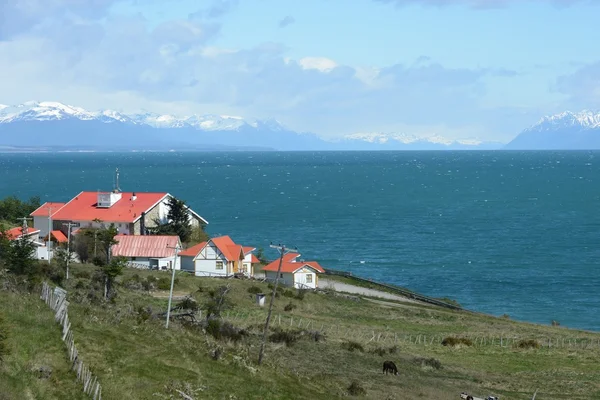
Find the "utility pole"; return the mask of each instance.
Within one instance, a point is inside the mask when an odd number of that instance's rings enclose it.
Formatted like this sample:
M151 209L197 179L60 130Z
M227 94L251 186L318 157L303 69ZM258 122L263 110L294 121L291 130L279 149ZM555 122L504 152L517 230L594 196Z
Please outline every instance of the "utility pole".
M178 243L175 247L167 245L167 248L174 249L174 262L172 268L172 277L171 281L169 298L168 305L166 320L166 324L165 328L168 329L169 325L170 313L172 300L174 283L176 266L177 262L178 254L181 249Z
M48 208L48 240L47 244L48 262L50 265L51 261L51 256L52 238L51 234L52 230L51 215L52 208L50 205Z
M16 219L22 222L22 229L21 227L22 232L22 236L26 235L28 232L29 227L28 226L28 221L32 220L32 218L24 217Z
M271 244L270 247L276 249L280 252L280 256L278 268L272 294L270 301L269 308L263 334L263 337L260 349L258 361L258 365L261 365L264 355L264 348L266 344L267 339L270 320L271 319L272 309L277 290L280 274L284 256L288 251L297 251L297 249L291 250L286 248L285 245L275 245Z
M63 223L63 225L68 227L68 235L67 250L66 271L66 278L68 281L69 277L69 264L71 257L70 245L71 237L71 231L72 227L80 226L78 225L80 224L69 222L67 223Z

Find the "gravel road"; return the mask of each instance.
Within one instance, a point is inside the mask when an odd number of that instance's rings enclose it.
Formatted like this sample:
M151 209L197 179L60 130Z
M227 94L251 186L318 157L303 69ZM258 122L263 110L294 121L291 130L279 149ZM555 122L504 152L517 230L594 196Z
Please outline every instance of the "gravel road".
M327 278L319 278L319 287L324 289L329 288L336 291L369 296L398 301L409 303L418 303L417 301L401 296L382 291L377 290L348 284L326 279Z

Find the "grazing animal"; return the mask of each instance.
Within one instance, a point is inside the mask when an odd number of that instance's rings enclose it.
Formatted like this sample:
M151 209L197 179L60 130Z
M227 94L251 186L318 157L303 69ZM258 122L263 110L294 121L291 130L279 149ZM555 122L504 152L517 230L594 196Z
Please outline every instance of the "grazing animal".
M398 375L398 370L394 362L390 361L385 361L383 364L383 373L386 374L389 372L389 373L393 373L394 375Z
M465 392L462 392L460 395L461 399L466 400L473 400L473 396L469 395Z

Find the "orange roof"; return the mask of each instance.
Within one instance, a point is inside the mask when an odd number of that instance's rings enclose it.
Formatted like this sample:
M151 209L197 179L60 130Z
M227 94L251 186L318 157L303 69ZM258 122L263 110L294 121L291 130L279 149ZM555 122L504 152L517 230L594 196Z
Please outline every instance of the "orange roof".
M308 266L320 273L325 273L324 269L316 262L312 261L294 261L301 255L297 253L289 253L284 255L281 267L281 273L293 273L297 270L305 266ZM272 262L263 268L264 271L272 271L276 272L278 271L280 259L277 259Z
M206 242L201 243L183 251L179 254L182 256L189 256L194 257L209 243L213 243L228 261L240 260L245 255L255 249L252 247L242 246L233 242L233 241L228 235L224 236L213 238Z
M90 221L97 219L107 222L123 222L132 223L141 217L141 213L148 211L165 197L168 193L136 193L136 199L132 200L133 192L121 192L121 199L119 200L109 208L96 208L98 192L81 192L74 198L64 205L62 208L52 215L53 219L57 220L76 221Z
M187 249L179 253L180 256L189 256L194 257L206 246L207 242L202 242Z
M64 243L68 242L68 238L59 230L55 230L51 231L52 236L60 243Z
M135 257L163 258L175 256L173 247L179 245L179 240L178 236L142 235L118 235L114 238L119 242L112 247L112 256Z
M23 234L23 228L21 227L16 227L6 231L6 237L10 240L15 240L22 236ZM29 227L25 233L25 235L33 235L38 233L41 231Z
M55 214L59 209L63 207L66 203L56 202L46 202L37 209L30 214L30 216L37 217L48 217L49 213Z
M253 254L252 253L251 259L251 263L260 263L260 260Z
M243 251L245 255L246 255L251 252L255 250L256 248L253 247L243 246Z

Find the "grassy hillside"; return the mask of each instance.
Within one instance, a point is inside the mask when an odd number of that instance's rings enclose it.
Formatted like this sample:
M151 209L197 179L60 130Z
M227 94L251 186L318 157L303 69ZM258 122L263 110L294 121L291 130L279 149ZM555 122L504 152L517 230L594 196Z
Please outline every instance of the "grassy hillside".
M283 339L294 335L288 331L304 330L314 332L300 336L289 347L284 343L268 343L264 365L257 366L261 327L267 311L255 305L251 287L270 293L266 284L252 281L209 279L179 275L175 290L177 297L192 294L200 305L206 303L212 291L225 284L232 286L229 297L233 306L223 318L246 332L237 343L223 339L218 340L197 326L175 321L165 330L164 320L150 316L166 310L167 290L146 291L149 276L168 278L166 273L129 270L119 280L118 296L111 302L101 301L101 286L90 278L93 267L79 265L67 285L70 320L80 354L103 384L103 399L182 399L181 391L196 399L331 399L358 394L357 398L388 399L457 399L460 392L465 391L481 396L494 394L503 399L531 399L533 392L539 389L536 399L600 399L600 335L441 309L423 305L368 299L331 293L306 293L301 300L295 291L282 292L275 302L273 327ZM52 323L52 313L36 294L25 295L4 290L0 292L1 311L10 328L10 353L0 371L0 399L76 399L82 397L67 364L66 351L60 339L60 327ZM393 360L399 368L399 376L383 375L381 369L384 360ZM445 337L471 338L473 345L442 346ZM41 365L51 366L53 375L48 379L40 379L34 370ZM526 338L547 346L539 348L519 348L518 343ZM314 331L319 331L326 338L315 342ZM554 346L547 347L549 338Z

